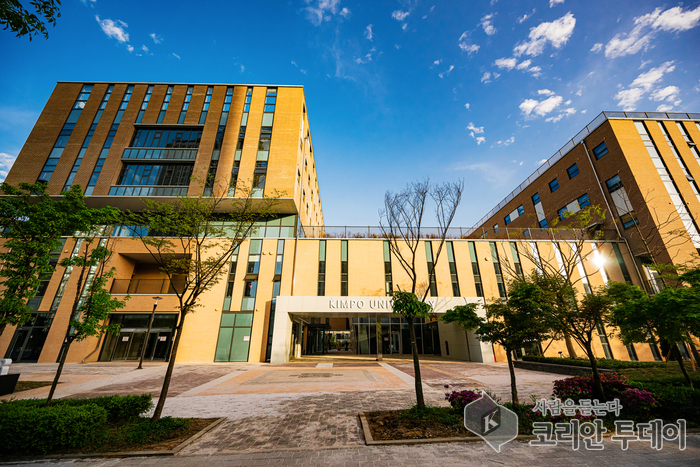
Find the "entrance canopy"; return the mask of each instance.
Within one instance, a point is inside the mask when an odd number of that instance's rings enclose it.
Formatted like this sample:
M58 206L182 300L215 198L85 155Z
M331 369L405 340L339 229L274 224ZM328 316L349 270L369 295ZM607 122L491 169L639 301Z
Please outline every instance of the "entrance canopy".
M303 325L309 323L311 318L327 318L400 317L393 314L390 297L364 296L278 296L276 302L271 358L270 363L275 364L287 363L293 356L300 356L300 345ZM493 361L492 345L479 342L470 332L466 332L455 324L446 324L439 320L441 343L441 356L451 358L475 361ZM485 316L484 299L476 297L429 297L425 300L432 305L433 311L438 317L454 307L471 303L478 303L477 313L481 316ZM293 336L293 330L298 334Z

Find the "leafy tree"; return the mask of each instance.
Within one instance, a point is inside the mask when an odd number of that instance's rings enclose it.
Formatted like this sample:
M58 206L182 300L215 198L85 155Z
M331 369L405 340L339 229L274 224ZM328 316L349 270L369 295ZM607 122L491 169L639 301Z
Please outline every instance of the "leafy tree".
M57 18L61 16L59 10L61 4L60 0L32 0L29 2L36 14L30 12L22 6L19 0L0 0L0 25L4 25L3 30L9 29L13 32L17 32L16 37L27 35L30 41L33 35L41 34L48 39L48 33L45 23L49 23L55 27Z
M684 342L692 342L691 335L700 335L700 268L682 274L676 278L677 287L668 287L654 295L648 295L636 286L620 283L610 283L607 288L607 294L613 302L610 322L619 327L620 336L625 344L640 342L669 343L672 355L678 363L688 386L693 387L692 381L686 370L681 353L675 343Z
M0 221L0 238L4 239L0 260L3 266L0 270L0 282L4 288L0 293L0 335L7 324L19 326L32 320L32 309L27 302L35 297L42 276L49 276L56 270L50 262L53 251L62 247L61 237L69 232L85 231L106 215L111 216L113 211L105 210L89 210L85 205L81 187L76 185L56 199L46 194L46 184L21 184L17 187L3 183L0 187Z
M530 343L554 337L557 324L550 313L542 313L544 291L537 285L524 279L517 279L510 282L508 288L508 300L504 301L499 299L486 306L486 320L477 314L477 303L471 303L448 310L441 318L446 323L456 322L466 330L473 329L480 340L495 343L501 345L506 351L511 383L511 395L513 404L519 404L516 381L512 357L512 352Z
M424 181L409 183L405 189L397 194L387 190L385 196L384 209L380 210L380 228L389 245L390 250L408 276L410 283L410 294L417 299L415 303L412 297L400 294L396 303L400 308L394 308L394 313L399 313L406 318L409 325L414 366L416 396L419 409L423 409L425 405L422 390L422 385L418 353L412 319L428 317L430 305L425 304L425 300L435 281L434 265L438 261L448 234L448 230L460 203L464 185L463 181L438 185L426 179ZM422 293L417 293L424 279L418 276L417 261L422 257L418 254L426 239L437 241L438 247L434 251L431 265L428 271L427 285ZM438 227L430 229L423 226L426 203L429 197L436 203L434 212Z
M107 264L111 255L108 238L103 238L97 241L97 245L91 248L99 235L111 227L100 226L88 236L83 235L75 240L82 243L78 248L78 254L64 259L60 264L72 273L74 268L79 268L80 272L73 302L71 318L67 327L58 368L47 399L46 406L50 405L71 345L75 341L81 341L88 337L96 336L106 332L118 333L120 325L105 325L112 313L126 305L125 301L129 299L128 295L123 299L112 298L109 292L105 287L109 279L113 276L115 268L107 269Z
M274 215L273 208L277 201L276 197L252 199L250 190L239 182L236 188L241 196L234 199L217 196L181 197L171 203L142 199L147 208L139 212L127 214L126 222L133 227L134 236L139 238L161 270L176 287L172 288L178 300L180 315L161 392L152 420L156 422L160 418L167 396L186 316L202 306L200 299L203 294L217 284L228 271L232 256L251 232L256 223ZM228 190L217 189L215 193L227 194Z

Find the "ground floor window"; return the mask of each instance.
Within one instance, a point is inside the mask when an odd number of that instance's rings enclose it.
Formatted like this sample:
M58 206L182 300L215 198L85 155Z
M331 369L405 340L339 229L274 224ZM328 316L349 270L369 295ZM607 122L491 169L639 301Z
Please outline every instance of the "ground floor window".
M253 321L253 313L245 312L234 312L228 313L224 312L222 316L215 357L215 362L244 361L248 361L251 333Z
M143 345L146 345L144 361L164 361L168 359L175 327L177 323L178 315L171 313L155 314L150 332L147 336L150 313L141 313L137 314L113 314L110 319L110 324L121 324L120 331L116 334L109 333L105 335L104 342L100 356L99 361L139 360Z
M53 313L31 313L32 320L24 325L17 328L15 332L7 352L4 358L10 358L14 362L37 362L41 353L53 319Z

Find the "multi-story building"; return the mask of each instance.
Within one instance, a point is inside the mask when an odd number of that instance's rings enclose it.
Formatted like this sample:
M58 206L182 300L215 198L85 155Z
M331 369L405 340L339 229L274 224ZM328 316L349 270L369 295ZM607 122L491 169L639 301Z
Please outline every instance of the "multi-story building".
M598 205L605 211L605 218L594 227L613 230L635 260L635 268L640 271L649 292L657 291L661 285L656 272L649 267L654 264L687 264L697 260L700 247L700 154L697 145L700 140L700 113L626 112L606 112L599 115L477 223L470 237L503 238L522 236L523 232L546 237L548 233L539 229L565 226L572 221L566 217L589 205Z
M47 181L49 193L56 196L72 184L82 186L89 205L135 210L143 207L142 199L169 200L177 196L278 197L276 216L258 224L234 255L226 277L201 296L201 306L186 319L176 359L184 362L259 361L284 362L301 355L333 352L411 354L407 322L391 314L389 293L400 285L405 291L409 278L378 229L325 227L303 88L292 86L59 82L5 181L11 183ZM435 269L435 280L429 283L430 300L437 315L466 301L480 303L505 297L508 274L521 274L537 267L528 251L553 264L564 255L577 258L574 280L582 292L611 280L642 284L629 250L618 238L586 240L576 252L565 238L467 239L467 230L454 229L440 258L432 257L438 245L427 237L416 264L418 275L428 280L428 270ZM126 228L111 226L104 234L112 238L110 263L117 271L109 286L114 296L131 295L126 307L113 314L109 322L122 324L119 333L72 343L68 362L137 360L144 345L147 360L167 360L179 311L173 287L152 261L143 244ZM16 361L55 362L58 358L76 293L78 273L60 268L43 282L31 304L35 320L19 328L7 327L0 337L0 353ZM504 352L454 325L431 319L415 324L419 352L472 361L504 360ZM600 356L647 360L659 357L654 345L627 346L602 334L595 350ZM557 340L521 350L555 355L566 346ZM68 236L53 261L69 257L80 247L79 240ZM160 297L151 333L146 331L156 295ZM330 337L348 343L349 350L329 349ZM609 143L609 161L617 147ZM689 138L700 137L694 129Z

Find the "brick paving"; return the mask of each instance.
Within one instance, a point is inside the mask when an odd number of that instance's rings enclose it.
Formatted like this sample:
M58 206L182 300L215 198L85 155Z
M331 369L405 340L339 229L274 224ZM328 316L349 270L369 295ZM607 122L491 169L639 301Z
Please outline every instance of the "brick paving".
M144 458L113 460L36 461L53 465L199 465L205 462L209 465L385 465L389 464L422 465L573 465L700 465L700 435L688 435L688 449L682 452L668 445L659 453L639 443L633 443L628 451L622 452L617 445L608 445L603 452L573 451L567 445L550 448L532 447L516 442L505 445L501 454L496 453L483 443L461 443L397 446L365 446L357 412L406 408L416 404L412 385L413 365L409 360L386 359L382 365L372 362L301 362L278 366L254 364L225 364L177 365L164 415L187 417L225 417L226 421L172 458ZM117 393L132 394L151 392L157 397L166 365L152 363L143 370L134 370L134 365L66 365L64 385L58 397L92 396ZM506 365L430 360L421 364L426 404L445 405L443 384L448 384L455 388L489 388L507 400L509 395L509 379ZM545 396L551 394L552 382L563 376L519 370L516 375L522 400L530 394ZM53 370L50 365L16 366L26 380L41 380ZM21 397L41 397L40 389L14 395Z

